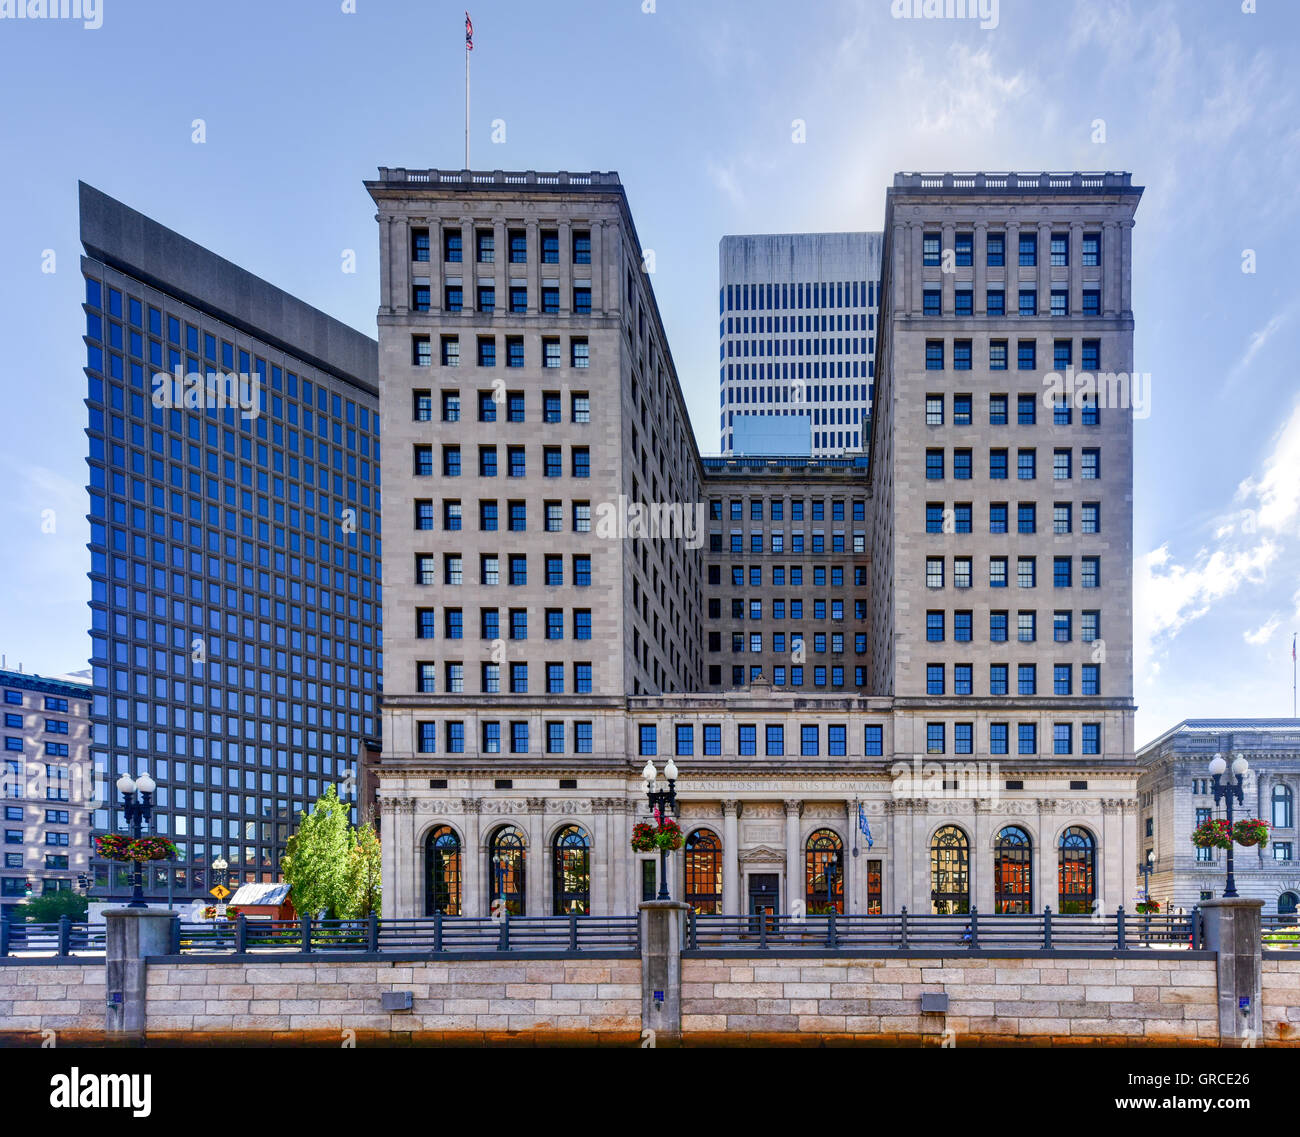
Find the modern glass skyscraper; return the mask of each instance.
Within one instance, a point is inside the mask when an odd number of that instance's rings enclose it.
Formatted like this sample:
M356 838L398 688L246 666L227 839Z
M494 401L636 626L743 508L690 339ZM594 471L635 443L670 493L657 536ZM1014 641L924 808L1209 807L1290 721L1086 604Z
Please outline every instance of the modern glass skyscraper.
M881 233L849 232L725 236L719 245L720 373L720 442L722 455L790 455L826 457L865 451L874 386L876 323L880 303Z
M153 871L147 891L179 899L207 896L210 863L220 854L229 865L229 882L272 881L297 817L332 782L352 797L364 739L377 735L381 663L379 445L377 343L83 183L80 198L87 382L92 666L92 763L109 780L147 770L157 783L153 831L177 842L179 863ZM96 833L125 826L115 790L116 808L94 812ZM93 863L97 895L110 884L106 864Z

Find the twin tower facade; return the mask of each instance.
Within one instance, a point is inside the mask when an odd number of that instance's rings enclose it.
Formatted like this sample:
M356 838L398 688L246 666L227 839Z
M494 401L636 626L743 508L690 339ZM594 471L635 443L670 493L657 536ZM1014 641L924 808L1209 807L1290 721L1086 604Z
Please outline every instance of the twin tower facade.
M878 272L806 281L721 296L724 458L700 457L624 188L615 174L384 169L368 184L380 224L379 401L385 460L383 754L370 769L383 816L385 908L392 915L519 913L622 913L657 891L658 859L631 851L631 827L647 813L641 767L674 759L686 851L669 860L672 893L702 911L1008 912L1112 909L1131 895L1138 860L1132 690L1132 410L1122 395L1132 371L1131 230L1141 191L1126 174L898 174L887 194ZM727 345L733 342L734 383L757 409L799 383L848 387L834 442L775 460L741 456L727 440Z

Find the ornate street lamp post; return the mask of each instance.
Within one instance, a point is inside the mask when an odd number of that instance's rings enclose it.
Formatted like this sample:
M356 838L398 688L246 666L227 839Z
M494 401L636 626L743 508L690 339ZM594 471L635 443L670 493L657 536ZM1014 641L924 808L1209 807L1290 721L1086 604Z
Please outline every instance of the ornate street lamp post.
M1245 775L1249 768L1248 761L1239 753L1231 766L1232 777L1224 785L1220 780L1228 766L1221 754L1216 753L1209 765L1209 772L1212 777L1212 790L1215 804L1225 804L1226 818L1229 829L1229 839L1226 862L1227 875L1224 899L1237 897L1234 874L1233 843L1231 832L1233 821L1233 802L1244 804L1243 784Z
M211 866L213 870L213 880L214 886L219 886L224 887L228 879L228 863L219 852Z
M137 781L125 772L118 780L116 784L123 797L124 804L123 809L126 820L131 827L132 837L137 840L141 837L143 825L148 824L152 817L155 783L148 773L143 773ZM143 897L143 872L142 861L136 860L133 869L133 895L128 907L137 908L149 907Z
M644 783L652 815L658 818L666 818L670 810L675 813L677 809L677 800L675 786L678 775L678 769L670 756L664 770L664 775L667 780L667 789L657 789L658 772L652 760L648 760L642 772ZM670 900L667 870L667 849L661 846L659 850L660 856L660 883L656 900Z

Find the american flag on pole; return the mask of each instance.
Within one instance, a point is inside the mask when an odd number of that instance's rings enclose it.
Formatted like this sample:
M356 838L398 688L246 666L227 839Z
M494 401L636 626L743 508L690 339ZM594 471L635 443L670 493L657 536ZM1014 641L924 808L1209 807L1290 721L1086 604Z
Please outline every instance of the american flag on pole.
M466 10L465 17L465 32L466 52L473 51L473 28L469 13Z

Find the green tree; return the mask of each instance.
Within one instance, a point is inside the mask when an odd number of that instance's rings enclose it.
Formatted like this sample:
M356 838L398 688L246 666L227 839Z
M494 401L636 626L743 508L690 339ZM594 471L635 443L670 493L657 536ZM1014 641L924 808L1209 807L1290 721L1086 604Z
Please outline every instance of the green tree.
M366 918L372 913L378 915L381 910L382 887L381 882L381 847L379 839L372 825L368 823L353 832L353 842L348 861L346 910L339 913L346 918Z
M355 840L349 821L349 806L338 799L336 789L332 784L317 801L310 814L301 812L298 830L288 841L286 852L281 861L281 872L286 882L290 884L293 905L299 914L314 916L323 912L329 918L339 918L349 907L348 881L351 852Z
M64 915L68 915L74 920L85 920L88 912L88 900L84 895L70 891L53 891L34 896L18 907L17 912L28 921L34 923L55 923Z

